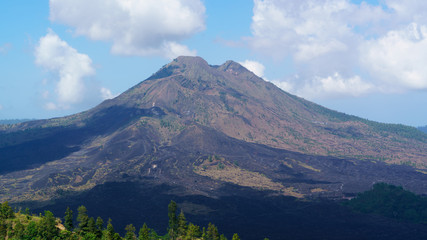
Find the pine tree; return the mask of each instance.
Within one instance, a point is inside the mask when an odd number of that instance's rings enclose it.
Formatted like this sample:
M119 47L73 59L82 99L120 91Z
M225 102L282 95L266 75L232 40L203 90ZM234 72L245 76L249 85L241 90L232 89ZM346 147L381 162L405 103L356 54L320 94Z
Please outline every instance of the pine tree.
M168 229L169 236L171 239L175 239L176 238L177 230L177 218L176 214L177 208L177 204L173 201L171 199L170 205L169 203L168 208L169 226Z
M86 207L82 205L78 209L78 213L77 220L79 224L79 230L87 233L88 229L89 216L88 216Z
M137 239L142 240L149 240L149 229L146 224L147 223L144 223L142 228L140 229L139 234L139 238Z
M67 230L72 231L73 227L73 211L68 207L67 207L64 218L64 226Z
M56 226L56 219L53 214L53 213L49 211L45 211L43 216L40 221L37 225L38 236L42 239L54 239L54 238L59 236L59 230Z
M92 217L90 217L88 221L87 232L94 233L95 235L96 230L96 226L95 219Z
M38 234L37 224L33 221L30 221L26 228L24 232L24 238L22 239L36 239Z
M191 223L189 223L187 231L186 238L192 240L198 238L199 238L203 235L202 234L200 230L200 227Z
M126 240L136 240L136 236L135 234L136 228L131 224L130 224L125 227L126 232L125 237Z
M210 223L209 222L206 235L206 239L209 240L219 240L219 233L217 228L214 224Z
M232 238L232 240L240 240L240 239L237 233L235 233Z
M178 222L177 231L179 236L185 236L187 231L187 222L183 211L181 210L180 214L178 216Z
M114 239L115 231L113 226L111 222L113 221L110 218L108 221L106 232L106 239L109 240L110 240Z
M95 223L96 228L95 233L97 237L97 238L101 238L102 234L102 233L104 222L102 218L98 216Z
M122 240L122 239L119 234L120 233L115 233L113 236L113 240Z
M227 240L227 239L224 234L221 234L219 239L222 240Z
M202 232L202 239L205 240L207 239L207 236L206 229L207 228L203 227Z
M6 201L0 205L0 220L3 219L5 219L14 218L15 216L13 209L9 206L8 202Z

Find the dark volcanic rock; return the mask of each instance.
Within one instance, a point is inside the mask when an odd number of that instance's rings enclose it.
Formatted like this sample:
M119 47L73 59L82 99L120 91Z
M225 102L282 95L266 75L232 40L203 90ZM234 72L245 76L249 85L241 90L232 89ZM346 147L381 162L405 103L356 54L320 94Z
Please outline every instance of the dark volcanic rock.
M105 101L96 107L85 112L61 118L33 121L11 125L0 125L0 201L8 200L20 206L32 205L37 209L53 208L60 216L67 204L74 207L83 204L95 215L113 218L121 227L131 222L137 225L147 220L153 228L164 229L166 215L162 211L171 199L176 199L192 221L202 224L213 221L230 235L234 231L248 239L267 237L283 239L283 231L290 239L364 239L374 234L379 239L417 238L426 236L422 226L394 222L386 219L354 214L336 204L312 199L341 199L369 189L375 182L385 182L403 186L417 193L427 194L427 171L423 170L427 163L427 136L416 129L404 126L377 123L333 111L287 93L258 77L237 63L230 60L219 66L211 66L200 57L179 57L142 82L115 98ZM307 203L288 196L310 199ZM256 232L256 226L260 226L266 231ZM417 231L409 235L410 227Z

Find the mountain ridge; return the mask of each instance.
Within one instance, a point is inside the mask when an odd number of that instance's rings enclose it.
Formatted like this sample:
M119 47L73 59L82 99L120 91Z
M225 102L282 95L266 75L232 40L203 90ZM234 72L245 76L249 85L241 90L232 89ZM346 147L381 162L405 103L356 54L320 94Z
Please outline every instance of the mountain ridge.
M373 218L365 216L354 217L349 211L328 200L340 200L356 196L359 192L369 190L374 183L383 182L402 186L419 194L427 194L427 173L425 169L426 135L415 129L406 126L376 123L327 109L286 92L263 80L232 60L218 66L212 66L199 57L179 57L143 81L118 96L84 112L60 118L33 121L9 125L0 125L0 201L9 201L18 207L28 207L41 211L47 209L62 211L68 206L87 205L105 219L117 219L122 229L130 218L137 224L142 224L140 216L144 215L155 227L162 214L152 211L150 207L176 199L179 206L200 224L206 225L206 219L215 219L225 230L235 223L246 232L245 239L267 236L257 230L257 226L275 226L266 229L279 239L283 234L281 224L290 231L298 226L305 230L294 231L294 239L307 239L309 228L307 222L324 227L334 233L330 234L318 228L313 235L336 236L328 239L342 239L342 231L351 237L361 229L371 229L370 232L390 233L389 224L376 223ZM332 226L324 219L331 219L341 227ZM249 228L245 219L252 220ZM99 206L107 206L105 211Z
M0 126L0 152L5 160L0 162L0 196L9 200L46 200L53 197L61 197L64 193L85 191L105 182L124 181L137 181L148 178L160 183L170 181L189 186L189 192L206 193L218 187L221 182L256 188L263 188L251 179L264 183L264 188L286 195L298 197L320 195L335 197L366 190L371 182L382 180L397 184L402 181L418 193L424 193L423 185L426 150L425 135L416 135L409 127L371 122L352 116L330 110L283 91L272 84L261 79L237 63L230 61L218 66L212 66L200 57L179 57L145 80L113 99L107 100L90 110L65 117ZM407 179L410 172L422 182L417 187ZM388 167L389 162L419 167L419 170L405 167ZM361 171L361 175L345 177L352 171ZM374 168L383 173L375 177ZM404 134L415 134L413 140ZM370 160L359 163L359 159ZM199 186L201 181L207 186Z
M157 96L151 96L149 90L144 89L143 85L147 84L154 88L156 84L149 84L153 81L144 81L124 93L120 96L126 103L139 101L145 108L155 105L166 108L172 113L192 115L188 120L196 120L203 124L224 132L228 135L242 140L265 144L270 146L312 154L329 155L343 157L359 155L362 159L365 154L365 159L374 158L388 158L389 162L398 163L406 161L415 162L422 168L424 164L410 156L401 156L396 152L397 157L381 150L388 146L373 147L369 144L362 144L362 149L371 149L367 155L362 150L351 148L352 142L349 138L360 138L372 137L377 139L387 137L391 140L397 137L399 141L408 141L405 148L412 149L416 142L409 143L412 137L421 142L426 142L427 138L425 134L421 134L413 128L401 125L381 124L331 110L325 108L283 91L272 84L263 80L233 61L229 61L219 66L212 67L199 57L179 57L151 76L148 80L163 79L167 82L157 87L169 90L165 95L163 90L156 92ZM324 146L317 148L308 143L329 135L327 141L332 142L334 147ZM236 130L236 126L228 126L220 120L230 122L240 122L238 127L243 130L243 134ZM196 106L191 98L199 99L205 97L205 101ZM268 119L255 119L269 115L277 115ZM212 106L209 102L219 103L223 106ZM348 146L346 150L340 149L344 142ZM213 116L207 113L217 112L221 116ZM129 99L125 97L133 94L138 97ZM202 92L206 96L197 96L197 91ZM238 82L230 80L230 75L236 78ZM177 103L180 98L184 100L184 104ZM289 119L297 119L293 123L289 124ZM141 92L145 96L137 95L135 91ZM389 145L400 145L390 141ZM282 135L276 135L277 131ZM147 99L141 103L143 98ZM247 105L252 106L250 110ZM190 92L196 89L195 93ZM197 112L193 110L199 108ZM299 149L294 146L298 145Z

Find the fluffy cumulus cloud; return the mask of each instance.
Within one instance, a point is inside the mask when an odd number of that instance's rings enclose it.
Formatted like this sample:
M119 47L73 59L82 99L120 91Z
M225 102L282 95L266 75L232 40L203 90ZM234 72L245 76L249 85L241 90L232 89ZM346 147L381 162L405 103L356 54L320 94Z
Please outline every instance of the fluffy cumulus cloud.
M196 33L205 29L205 8L203 4L200 0L93 0L89 1L83 0L50 0L50 17L51 21L62 23L70 26L74 28L77 35L83 35L93 40L100 40L113 43L111 50L113 54L128 55L137 55L141 56L158 55L169 58L173 58L180 55L195 55L196 51L190 49L186 46L179 43L180 41L189 37Z
M103 100L110 99L114 98L116 96L112 94L111 90L108 89L104 87L101 87L100 92L101 96Z
M285 91L292 92L294 92L294 85L291 83L286 81L272 80L268 79L264 76L265 66L261 63L257 61L250 60L246 60L243 62L239 62L239 64L240 64L259 77L260 77L267 81L271 82L277 86Z
M59 109L64 109L68 108L74 104L78 104L84 101L88 92L94 89L87 89L85 78L95 74L95 71L92 65L92 61L88 55L80 53L66 42L62 40L50 29L46 36L41 37L35 49L35 63L52 73L57 77L55 91L57 99L49 102L45 105L46 109L52 110ZM42 91L42 98L48 101L50 95L48 90ZM43 80L43 85L47 84L47 80Z
M408 91L414 89L427 89L427 68L423 67L427 64L427 15L424 14L427 9L427 2L412 0L405 1L389 0L381 1L379 5L372 5L365 2L358 4L353 3L349 0L254 0L254 13L251 26L252 36L247 39L249 46L254 50L279 60L292 59L295 73L298 77L289 77L285 80L277 83L288 89L307 98L323 97L344 95L357 96L377 91L387 92L394 91Z
M401 91L405 89L427 89L427 26L413 23L403 29L390 31L379 39L368 41L362 46L364 50L361 55L361 61L366 69L368 70L387 87L386 91Z
M310 81L306 81L303 86L297 89L296 92L299 95L307 97L309 99L320 97L331 97L350 96L354 96L356 97L370 92L374 90L374 85L370 83L363 81L359 76L355 76L350 78L344 78L338 73L334 73L333 75L325 78L316 77Z
M251 71L258 76L262 78L264 77L264 73L265 67L262 63L255 61L250 60L246 60L243 62L239 62L240 64L250 71Z

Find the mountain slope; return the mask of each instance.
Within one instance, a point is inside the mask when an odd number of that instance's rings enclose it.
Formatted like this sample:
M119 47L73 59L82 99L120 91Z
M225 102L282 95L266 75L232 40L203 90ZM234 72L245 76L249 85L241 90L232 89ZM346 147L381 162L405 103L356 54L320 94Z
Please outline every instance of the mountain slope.
M46 200L86 190L107 182L138 181L149 180L158 183L172 183L186 187L190 194L199 193L215 195L212 189L218 189L224 182L252 188L269 190L281 194L297 197L321 195L331 197L339 197L368 189L373 182L384 181L396 184L404 184L407 188L420 193L425 193L425 171L403 166L389 166L383 163L402 163L425 168L427 151L426 135L410 127L376 123L333 111L284 92L272 84L263 80L233 61L228 61L220 66L210 66L200 57L179 57L142 82L112 100L108 100L88 111L62 118L43 120L0 126L0 198L13 201L32 200Z
M100 105L98 109L116 105L139 108L159 107L165 110L170 118L168 121L181 124L187 121L195 122L215 129L224 133L229 136L249 142L253 142L279 148L311 154L384 160L389 163L397 163L410 162L424 168L427 146L426 141L427 137L415 129L401 125L383 124L373 122L333 111L284 92L272 84L264 81L235 62L229 61L220 66L209 66L203 59L196 57L180 57L164 67L152 76L113 100Z
M222 229L232 231L236 225L246 239L259 239L266 236L279 239L283 233L283 224L292 239L364 239L381 234L384 239L418 239L427 233L421 231L416 234L404 229L423 229L423 226L402 224L385 219L353 214L334 203L314 199L341 199L355 196L359 192L367 190L376 182L385 182L402 186L417 193L427 194L427 173L425 169L427 150L426 135L411 127L377 123L333 111L287 93L259 78L235 62L229 61L219 66L211 66L199 57L179 57L142 82L115 98L104 102L90 110L66 117L0 126L0 201L9 200L19 207L30 207L37 210L52 209L58 215L68 206L86 205L105 219L118 219L118 226L124 227L129 219L136 224L142 224L141 214L150 220L150 226L167 227L158 225L166 215L156 210L156 206L163 206L173 199L177 200L179 206L200 225L206 225L207 219L214 219ZM255 226L264 226L264 232ZM305 197L307 201L294 200Z

